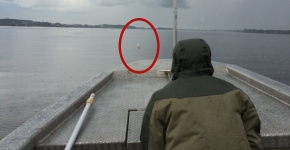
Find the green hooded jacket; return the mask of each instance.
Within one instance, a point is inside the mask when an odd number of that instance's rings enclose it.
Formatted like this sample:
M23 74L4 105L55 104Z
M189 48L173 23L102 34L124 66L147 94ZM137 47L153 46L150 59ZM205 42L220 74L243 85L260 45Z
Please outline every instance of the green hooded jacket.
M262 142L260 136L260 121L254 105L245 93L233 85L225 81L212 76L214 69L211 63L211 53L210 48L204 40L200 39L190 39L179 41L174 48L173 53L173 59L171 71L173 74L173 81L168 84L163 88L155 92L152 96L146 108L143 118L140 139L143 150L208 150L212 149L223 150L236 150L263 149Z

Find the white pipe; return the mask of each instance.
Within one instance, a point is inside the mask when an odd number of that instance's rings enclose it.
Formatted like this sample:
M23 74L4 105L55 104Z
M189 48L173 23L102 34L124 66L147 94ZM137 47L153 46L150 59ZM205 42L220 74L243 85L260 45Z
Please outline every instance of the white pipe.
M177 42L177 0L173 0L173 49L176 44Z
M71 150L72 146L73 146L79 132L86 116L89 109L93 102L95 94L93 92L88 100L87 100L85 108L81 115L81 116L70 138L66 147L65 146L65 150Z

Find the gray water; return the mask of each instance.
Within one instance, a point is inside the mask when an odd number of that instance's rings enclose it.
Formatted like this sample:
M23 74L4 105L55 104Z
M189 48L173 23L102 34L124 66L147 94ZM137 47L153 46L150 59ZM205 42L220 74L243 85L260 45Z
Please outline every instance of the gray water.
M117 29L100 29L78 28L48 28L26 27L0 27L0 132L0 140L37 113L70 91L81 85L101 72L106 69L114 67L122 64L119 57L118 48L118 40L121 30ZM212 60L227 63L235 64L281 82L290 85L290 62L289 58L290 50L290 35L266 34L257 34L230 32L208 32L186 31L178 31L178 40L190 38L202 38L206 40L212 49ZM125 60L129 62L145 59L153 60L156 49L155 37L153 31L149 30L126 30L123 39L122 47ZM161 46L159 58L171 58L172 48L172 31L166 30L158 30ZM138 51L137 44L142 45ZM141 70L145 68L133 68Z

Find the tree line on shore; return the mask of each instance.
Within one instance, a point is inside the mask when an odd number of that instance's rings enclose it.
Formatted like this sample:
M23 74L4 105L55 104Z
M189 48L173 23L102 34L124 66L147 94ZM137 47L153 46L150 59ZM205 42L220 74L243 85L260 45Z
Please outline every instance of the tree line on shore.
M12 19L7 18L5 19L0 19L0 26L19 26L34 27L32 26L39 27L66 27L85 28L117 28L121 29L125 26L124 25L120 25L104 24L98 25L78 24L69 24L55 23L39 21L26 20ZM229 31L241 32L250 33L261 33L280 34L290 34L290 30L275 30L249 29L245 29L243 30L228 30ZM126 27L129 29L147 29L149 28L130 26ZM172 30L172 28L169 28L159 27L156 29L165 30ZM220 31L218 30L209 30L212 31ZM191 29L189 30L193 30L195 29ZM202 31L206 31L208 30L204 30ZM223 30L223 31L227 31L227 30Z
M108 24L96 25L78 24L69 24L55 23L39 21L26 20L10 19L0 19L0 26L21 26L34 27L32 26L41 27L71 27L88 28L122 28L125 26L123 25L114 25ZM141 27L129 26L126 28L135 29L139 28Z
M290 34L290 30L265 30L259 29L261 30L255 29L244 29L243 32L250 33L266 33L281 34Z

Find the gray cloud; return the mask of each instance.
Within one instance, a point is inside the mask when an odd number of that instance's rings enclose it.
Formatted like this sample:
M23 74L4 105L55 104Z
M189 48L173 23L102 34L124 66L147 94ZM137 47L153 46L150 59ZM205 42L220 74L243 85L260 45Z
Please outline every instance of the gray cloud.
M124 5L122 6L134 5L138 5L153 6L157 7L172 8L173 4L173 0L121 0L123 1L117 0L90 0L90 2L98 6L117 6ZM177 7L180 8L190 8L188 2L185 0L178 0L177 3Z
M173 6L173 0L161 0L160 5L162 7L168 8L172 8ZM185 0L177 0L177 7L180 8L190 8L188 2Z
M80 10L84 7L93 7L104 6L108 7L119 6L144 6L155 7L172 8L173 4L173 0L80 0L28 0L0 0L0 3L8 3L15 4L21 7L23 7L35 9L40 9L54 11L64 11L76 9ZM178 0L177 3L177 7L180 8L189 8L189 3L185 0Z
M81 11L91 6L91 4L86 0L81 0L83 1L77 0L0 0L0 3L8 3L17 5L21 7L34 9L39 10L58 11L62 12L69 11Z
M66 23L100 24L123 24L132 18L141 17L148 19L157 27L172 27L172 0L0 0L0 18L12 18L38 20ZM212 1L198 0L191 1L187 0L178 0L178 28L201 29L243 29L247 28L264 29L273 29L290 30L290 0L254 0L210 0ZM188 9L179 9L181 8L190 8Z
M124 5L122 6L133 4L137 1L135 0L136 1L132 0L121 0L123 1L117 0L88 0L90 3L96 6L120 6Z
M0 2L6 3L13 2L13 0L0 0Z

